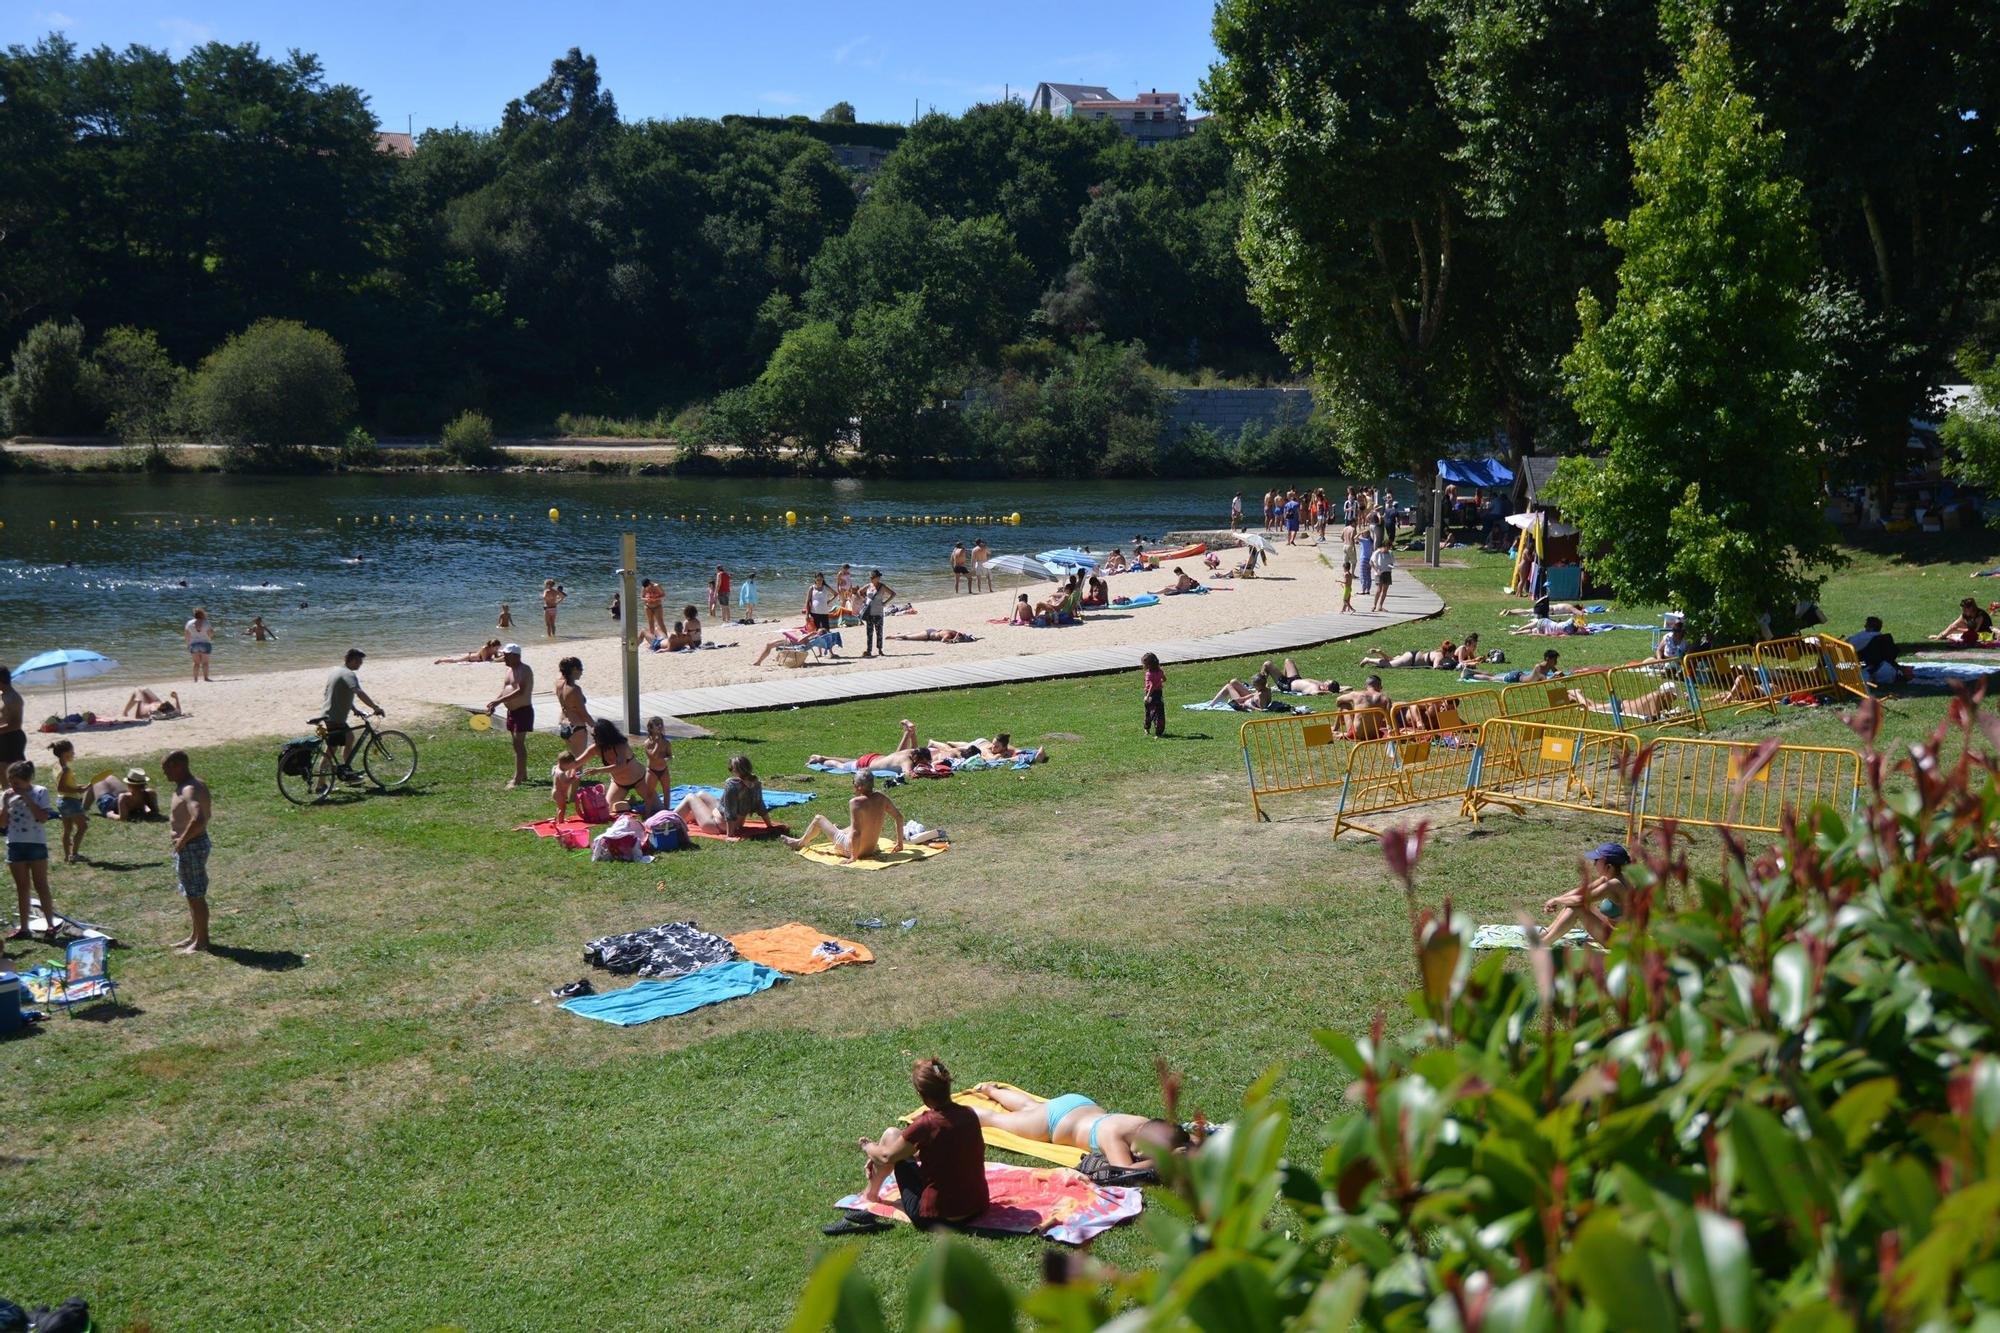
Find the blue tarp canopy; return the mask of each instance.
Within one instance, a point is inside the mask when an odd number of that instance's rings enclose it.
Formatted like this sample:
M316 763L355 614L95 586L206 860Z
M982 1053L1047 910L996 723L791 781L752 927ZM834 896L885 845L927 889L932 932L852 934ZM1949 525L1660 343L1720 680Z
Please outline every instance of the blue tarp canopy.
M1493 458L1472 460L1439 459L1436 472L1443 481L1457 486L1491 489L1511 487L1515 476L1509 467Z

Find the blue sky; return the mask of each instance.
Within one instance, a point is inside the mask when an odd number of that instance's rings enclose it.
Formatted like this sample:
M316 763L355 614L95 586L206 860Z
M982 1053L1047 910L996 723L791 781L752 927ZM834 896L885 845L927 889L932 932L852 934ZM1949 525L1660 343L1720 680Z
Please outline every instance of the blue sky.
M1033 0L1003 6L954 3L805 3L800 0L569 0L409 0L303 4L288 0L9 0L0 6L0 44L28 43L57 28L82 46L141 44L178 53L201 41L255 42L274 55L295 47L318 54L330 78L365 90L384 128L404 129L407 114L417 127L497 124L504 103L546 77L549 62L573 44L593 54L625 117L718 116L732 111L814 115L842 98L854 104L863 120L908 121L914 105L946 111L1031 90L1037 80L1105 84L1124 97L1153 87L1193 95L1214 54L1209 32L1213 0L1150 0L1143 4Z

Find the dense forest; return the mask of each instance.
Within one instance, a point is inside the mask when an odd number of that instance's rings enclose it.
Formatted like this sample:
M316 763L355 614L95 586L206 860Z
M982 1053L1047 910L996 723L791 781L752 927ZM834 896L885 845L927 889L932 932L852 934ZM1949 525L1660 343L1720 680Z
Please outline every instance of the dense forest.
M433 436L463 412L510 432L649 433L766 463L777 454L821 466L853 449L865 464L971 466L1059 475L1293 464L1333 446L1366 467L1418 467L1453 446L1564 453L1591 445L1563 365L1581 336L1579 297L1611 303L1619 286L1615 227L1635 207L1634 151L1697 26L1711 25L1734 59L1728 78L1773 137L1776 171L1799 186L1811 273L1803 308L1814 424L1839 470L1861 476L1893 464L1912 416L1991 338L2000 237L2000 10L1959 0L1755 0L1714 11L1677 0L1399 0L1391 5L1224 0L1215 15L1219 61L1201 91L1215 117L1183 141L1141 149L1108 124L1035 116L1013 102L847 132L891 152L872 175L842 167L825 124L733 118L626 121L589 55L570 50L488 130L430 130L407 156L381 151L368 99L299 53L271 60L252 45L82 51L58 35L0 54L0 348L16 348L0 407L19 433L187 434L258 445L338 445L351 421L381 434ZM1163 438L1162 387L1179 382L1312 376L1323 417L1282 442ZM250 411L240 398L282 380L295 390Z

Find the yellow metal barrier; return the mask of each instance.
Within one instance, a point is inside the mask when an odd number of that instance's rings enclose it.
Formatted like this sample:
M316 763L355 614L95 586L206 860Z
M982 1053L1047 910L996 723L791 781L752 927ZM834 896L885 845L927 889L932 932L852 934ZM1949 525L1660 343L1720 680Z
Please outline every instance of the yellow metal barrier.
M1705 722L1690 693L1678 661L1656 658L1612 668L1607 674L1609 691L1617 702L1616 723L1619 730L1662 729L1684 726L1705 727Z
M1469 781L1463 810L1477 821L1484 807L1497 805L1522 813L1530 805L1614 816L1634 828L1633 792L1623 770L1640 743L1627 733L1507 717L1491 720L1482 729L1479 761Z
M1458 744L1459 733L1421 732L1356 742L1349 751L1333 835L1337 838L1348 829L1379 837L1382 829L1360 822L1387 811L1449 799L1462 805L1478 753L1476 746Z
M1489 718L1500 715L1500 692L1494 689L1479 689L1458 694L1433 696L1394 705L1400 730L1468 731L1476 742L1477 729Z
M1758 709L1775 711L1776 701L1765 686L1756 658L1755 646L1745 644L1689 653L1682 660L1681 669L1698 710L1703 713L1720 710L1742 712Z
M1638 827L1674 820L1678 823L1777 833L1785 811L1800 811L1825 802L1851 818L1860 790L1861 759L1855 751L1828 747L1778 745L1765 764L1753 767L1757 744L1681 737L1665 737L1655 740L1639 782Z
M1870 697L1857 656L1849 643L1835 635L1811 635L1759 642L1754 653L1767 690L1776 700L1802 693L1818 696L1847 692L1861 698Z
M1255 815L1260 819L1268 818L1261 809L1261 797L1341 786L1345 778L1349 750L1356 742L1388 734L1388 718L1380 708L1315 714L1274 716L1244 722L1239 731Z

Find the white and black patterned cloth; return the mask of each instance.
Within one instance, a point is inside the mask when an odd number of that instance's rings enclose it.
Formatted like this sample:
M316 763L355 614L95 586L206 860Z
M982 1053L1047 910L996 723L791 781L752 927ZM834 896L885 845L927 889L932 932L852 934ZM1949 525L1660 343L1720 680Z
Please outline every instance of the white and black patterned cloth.
M711 965L731 961L735 956L735 946L727 939L699 929L693 921L681 921L634 932L607 936L589 942L584 949L585 961L615 974L635 973L647 979L672 979Z

